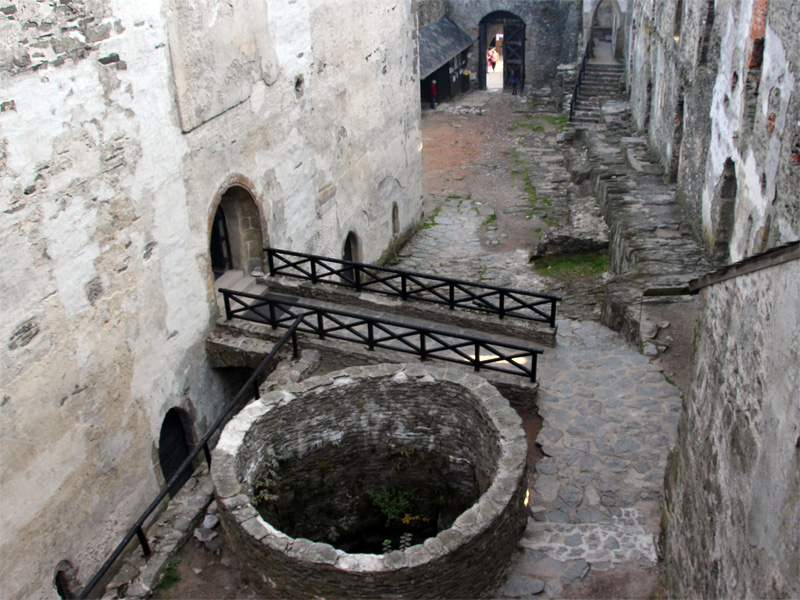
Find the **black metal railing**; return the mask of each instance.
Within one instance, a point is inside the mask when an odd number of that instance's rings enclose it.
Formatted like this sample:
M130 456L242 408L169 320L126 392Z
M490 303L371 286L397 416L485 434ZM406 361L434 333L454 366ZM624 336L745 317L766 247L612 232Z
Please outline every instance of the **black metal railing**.
M591 39L587 42L584 54L572 94L570 101L569 121L573 121L577 101L583 78L589 58L592 46L593 40Z
M82 600L89 595L123 552L133 538L137 537L145 557L152 553L143 527L146 520L164 500L168 494L174 494L181 488L175 484L187 470L192 470L192 463L201 452L204 452L206 463L211 464L211 454L208 442L218 431L241 400L251 391L255 398L259 397L258 380L261 374L286 342L291 338L294 358L298 358L298 352L296 332L301 322L299 318L295 323L288 325L288 329L271 351L261 362L247 381L224 409L222 413L184 461L162 490L140 516L105 562L77 597Z
M272 248L266 248L270 276L280 275L303 279L313 283L324 282L399 297L404 300L414 300L434 303L447 306L451 309L463 308L496 314L501 318L511 317L547 323L553 328L556 317L556 303L561 297L478 283L391 268Z
M486 338L447 331L387 319L382 316L373 316L301 303L291 298L268 295L262 296L220 288L224 298L227 319L237 319L268 324L273 328L284 327L299 320L297 331L317 335L322 339L326 337L366 345L371 350L378 348L412 354L424 360L429 358L470 365L477 371L482 369L526 377L536 381L537 357L543 350L534 347L497 341Z

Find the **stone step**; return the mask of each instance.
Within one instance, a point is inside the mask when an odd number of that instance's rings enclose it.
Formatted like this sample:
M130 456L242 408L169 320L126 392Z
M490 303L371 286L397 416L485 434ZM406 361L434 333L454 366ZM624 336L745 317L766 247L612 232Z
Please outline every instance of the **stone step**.
M607 72L617 72L621 73L625 71L624 65L619 63L613 64L601 63L597 63L589 61L586 66L586 70L600 71Z

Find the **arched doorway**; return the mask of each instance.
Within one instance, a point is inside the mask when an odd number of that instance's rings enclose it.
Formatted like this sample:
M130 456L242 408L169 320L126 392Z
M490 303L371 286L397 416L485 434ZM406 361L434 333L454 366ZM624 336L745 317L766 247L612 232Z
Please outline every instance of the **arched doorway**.
M78 569L73 566L72 563L66 560L61 560L57 566L53 584L59 597L66 600L77 598L80 590L80 583L77 578Z
M172 408L166 414L162 424L159 438L158 453L160 466L166 483L176 474L183 463L189 456L191 452L184 420L188 421L188 415L180 409ZM170 488L170 497L174 495L191 476L192 468L185 470Z
M349 232L343 245L342 255L343 261L356 262L360 262L360 251L358 239L354 232ZM349 268L342 271L342 278L346 283L355 284L355 269Z
M515 73L518 83L519 89L523 89L525 77L525 23L521 18L507 11L495 11L484 17L479 23L479 50L478 59L479 89L484 90L489 89L489 84L497 88L507 89L511 87L511 73ZM497 49L502 64L498 63L499 67L492 71L487 62L487 54L491 48ZM502 75L497 76L498 70Z
M260 212L251 193L245 188L239 185L232 185L221 195L211 227L209 247L213 274L216 279L226 272L232 270L242 271L246 276L257 269L263 270L263 238Z
M595 57L611 59L622 59L624 52L624 29L618 4L613 0L601 0L594 8L591 21L591 31L587 32L593 41Z

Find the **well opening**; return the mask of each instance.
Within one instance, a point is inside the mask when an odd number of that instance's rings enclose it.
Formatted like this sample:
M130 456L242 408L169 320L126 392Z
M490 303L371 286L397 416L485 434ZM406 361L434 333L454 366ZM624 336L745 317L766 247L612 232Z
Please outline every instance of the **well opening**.
M297 459L289 450L271 455L263 462L253 484L253 504L264 519L291 537L327 543L346 552L379 554L418 544L450 527L458 515L474 504L482 491L473 464L452 464L448 456L412 446L380 446L361 436L354 436L335 445L327 444Z
M512 558L526 522L527 446L519 417L497 390L482 378L462 371L429 369L419 365L386 365L352 368L310 379L250 403L226 428L214 453L212 471L223 527L244 569L265 584L260 591L267 597L341 596L342 590L361 597L476 597L492 589Z

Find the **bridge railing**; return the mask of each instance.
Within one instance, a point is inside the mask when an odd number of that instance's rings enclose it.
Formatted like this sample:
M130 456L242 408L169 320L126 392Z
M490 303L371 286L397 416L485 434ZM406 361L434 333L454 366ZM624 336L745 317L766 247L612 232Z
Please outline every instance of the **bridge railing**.
M429 358L473 366L475 371L486 370L526 377L532 381L536 381L537 357L543 350L533 347L448 331L343 310L324 308L273 295L262 296L220 288L223 295L227 319L238 319L267 324L273 328L286 327L298 322L297 331L317 335L320 339L331 338L365 345L371 350L378 348L412 354L424 360Z
M279 275L303 279L315 283L322 282L399 297L404 300L416 300L447 306L451 309L462 308L498 315L500 319L510 317L546 323L554 328L556 317L556 303L561 297L499 286L478 283L355 262L272 248L265 248L270 276Z
M261 362L247 381L228 404L206 434L202 438L146 510L142 513L98 571L81 591L77 598L82 600L87 598L117 560L134 537L137 538L145 556L149 556L151 551L144 527L145 522L169 494L175 494L181 487L178 482L193 470L192 463L202 451L209 466L212 462L209 442L227 420L237 405L247 394L252 393L255 398L259 397L258 379L287 341L291 338L294 358L298 357L297 337L296 332L300 323L299 318L295 323L287 325L288 329L271 351Z

